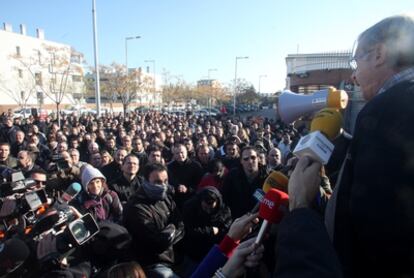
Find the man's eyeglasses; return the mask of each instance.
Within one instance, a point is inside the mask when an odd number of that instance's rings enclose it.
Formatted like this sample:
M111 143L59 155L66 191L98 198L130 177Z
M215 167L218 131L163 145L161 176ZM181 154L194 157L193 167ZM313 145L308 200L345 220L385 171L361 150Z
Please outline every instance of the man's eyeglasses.
M357 62L358 60L362 60L366 58L374 49L371 49L360 55L357 55L353 56L349 62L349 64L352 70L355 71L357 68Z
M242 161L248 161L250 159L254 161L257 159L257 156L250 156L248 157L241 158L244 160Z

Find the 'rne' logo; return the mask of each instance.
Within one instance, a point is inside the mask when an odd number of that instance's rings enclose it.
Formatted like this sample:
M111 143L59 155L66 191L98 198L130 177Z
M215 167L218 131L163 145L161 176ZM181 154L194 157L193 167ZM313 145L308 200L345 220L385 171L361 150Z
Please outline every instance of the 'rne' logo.
M267 206L270 210L272 210L275 204L274 203L274 202L268 199L264 198L262 203Z

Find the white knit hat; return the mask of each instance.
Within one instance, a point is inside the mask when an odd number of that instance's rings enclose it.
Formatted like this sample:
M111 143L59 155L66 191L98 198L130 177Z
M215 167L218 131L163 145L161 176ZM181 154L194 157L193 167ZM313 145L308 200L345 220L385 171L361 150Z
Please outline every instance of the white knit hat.
M88 165L89 166L85 166L82 172L81 181L82 179L82 184L85 190L87 191L87 186L92 180L96 178L100 178L106 181L106 179L104 175L97 169L92 166Z

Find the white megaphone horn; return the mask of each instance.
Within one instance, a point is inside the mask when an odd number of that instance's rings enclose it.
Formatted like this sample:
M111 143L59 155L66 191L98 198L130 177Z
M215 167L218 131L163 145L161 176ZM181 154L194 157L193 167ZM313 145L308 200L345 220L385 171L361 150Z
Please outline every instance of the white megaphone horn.
M294 93L288 90L284 91L279 97L278 108L278 113L282 121L288 124L294 121L304 114L315 112L321 109L326 108L331 108L342 109L346 108L348 101L348 97L347 93L343 90L338 90L333 87L327 88L307 95Z

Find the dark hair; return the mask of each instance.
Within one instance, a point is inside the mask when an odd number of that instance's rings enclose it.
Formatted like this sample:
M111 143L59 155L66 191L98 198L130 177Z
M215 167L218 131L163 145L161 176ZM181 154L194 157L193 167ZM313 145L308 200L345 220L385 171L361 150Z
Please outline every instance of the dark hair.
M250 150L256 152L258 154L259 152L255 147L251 146L248 145L248 146L243 147L241 151L240 152L240 158L242 158L242 155L244 151L246 151Z
M124 165L127 159L131 157L135 158L139 161L137 162L140 162L138 156L133 153L131 153L126 156L125 157L123 160L123 163L122 164Z
M220 169L224 168L224 165L221 159L220 158L216 158L214 159L208 163L208 172L211 173L215 172Z
M160 163L153 163L146 165L144 173L144 178L147 180L149 180L149 177L152 172L161 172L165 171L168 172L168 170L166 166Z
M8 146L10 150L10 144L7 142L0 142L0 146Z

